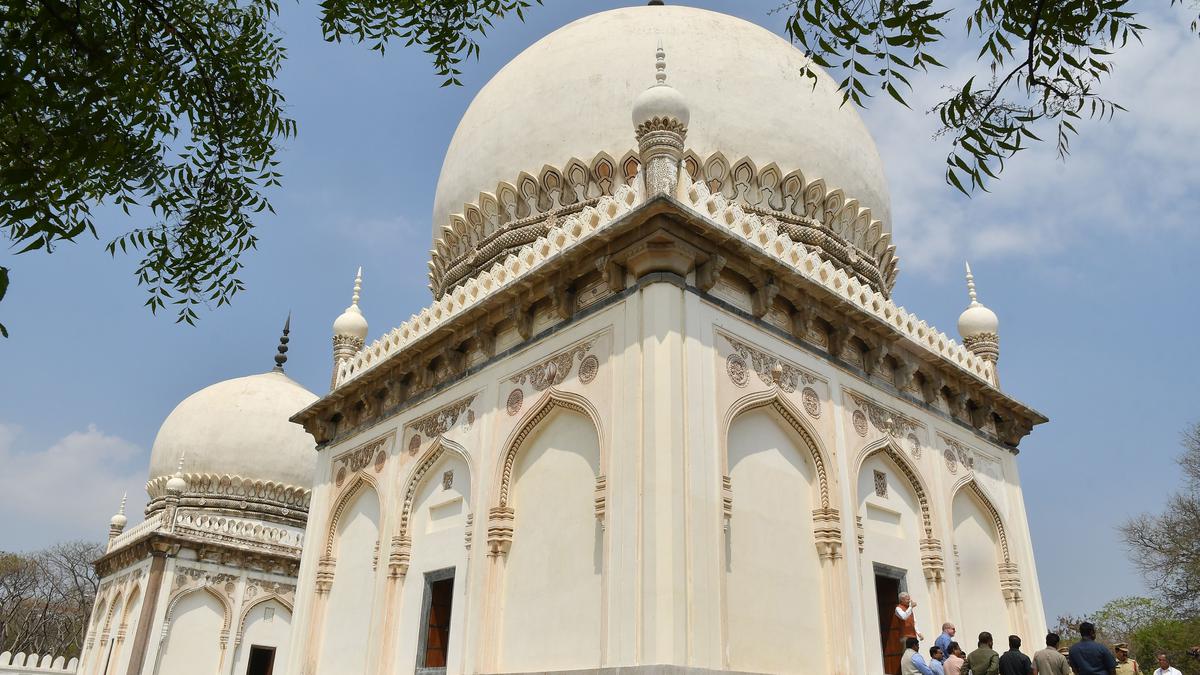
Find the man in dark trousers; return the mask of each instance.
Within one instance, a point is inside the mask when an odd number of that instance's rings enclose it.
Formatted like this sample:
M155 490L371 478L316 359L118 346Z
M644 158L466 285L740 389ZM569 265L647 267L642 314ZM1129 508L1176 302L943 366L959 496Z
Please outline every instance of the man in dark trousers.
M1089 622L1083 622L1079 627L1081 641L1072 646L1069 651L1068 660L1076 675L1115 675L1116 661L1114 656L1109 649L1095 640L1096 634L1094 625Z
M1029 657L1020 651L1021 641L1020 636L1010 635L1008 639L1009 645L1009 650L999 657L999 669L1000 675L1032 675L1033 670L1032 663Z
M992 634L985 631L979 634L978 647L968 655L964 672L968 672L972 675L999 675L999 655L994 651Z

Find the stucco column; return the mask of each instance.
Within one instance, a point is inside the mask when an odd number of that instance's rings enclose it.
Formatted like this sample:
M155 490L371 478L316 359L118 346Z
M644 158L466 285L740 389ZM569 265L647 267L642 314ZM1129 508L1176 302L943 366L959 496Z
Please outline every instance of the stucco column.
M152 553L152 560L149 570L146 589L142 597L142 604L135 630L131 654L126 675L139 675L143 668L151 629L161 588L166 559L166 552L157 550Z
M927 538L920 541L922 566L930 593L934 619L936 625L924 628L928 631L940 630L941 623L945 622L949 616L949 612L945 590L945 572L943 552L940 540L933 538Z
M388 560L388 574L385 582L384 617L378 672L382 675L388 675L394 672L394 664L399 616L403 590L411 556L411 538L404 536L392 537Z
M496 672L499 660L500 627L499 622L499 603L502 592L507 554L510 549L513 535L514 509L507 506L499 506L490 508L487 532L488 554L489 563L484 591L483 630L481 635L479 660L481 672Z
M294 645L293 648L300 648L306 650L301 662L301 675L315 675L320 654L322 634L322 626L326 617L326 608L334 577L335 561L332 557L323 557L319 559L316 574L314 600L306 633L306 638L303 645Z
M822 594L827 650L826 672L836 675L847 675L851 673L850 637L852 630L849 613L849 589L845 559L842 552L843 540L840 512L834 508L821 508L814 510L814 537L821 566Z

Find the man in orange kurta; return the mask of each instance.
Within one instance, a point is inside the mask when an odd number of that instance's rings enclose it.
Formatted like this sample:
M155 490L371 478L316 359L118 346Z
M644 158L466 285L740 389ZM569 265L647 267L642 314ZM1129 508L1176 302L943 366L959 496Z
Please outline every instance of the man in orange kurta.
M904 641L911 636L920 640L924 638L917 628L915 618L915 602L906 591L899 595L899 602L890 618L889 628L883 648L885 671L886 675L898 675L900 671L900 662L905 650Z

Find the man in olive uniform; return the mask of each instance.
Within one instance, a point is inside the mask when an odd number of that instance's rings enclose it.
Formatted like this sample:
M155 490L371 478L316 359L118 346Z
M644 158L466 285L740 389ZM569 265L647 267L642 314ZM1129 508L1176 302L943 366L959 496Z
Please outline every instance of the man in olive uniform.
M1115 671L1116 675L1140 675L1141 671L1139 666L1135 660L1129 657L1128 645L1125 643L1118 643L1113 646L1117 664Z

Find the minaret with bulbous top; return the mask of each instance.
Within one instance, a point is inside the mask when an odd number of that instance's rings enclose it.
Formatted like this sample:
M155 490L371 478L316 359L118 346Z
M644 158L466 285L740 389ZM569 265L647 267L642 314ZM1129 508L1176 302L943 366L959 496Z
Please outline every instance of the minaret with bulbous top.
M969 263L966 263L966 276L970 305L963 311L958 320L958 331L963 341L963 346L980 358L988 361L991 369L993 385L998 386L997 362L999 355L998 319L995 313L978 301L974 279Z
M368 331L368 324L358 305L360 297L362 282L362 268L358 267L351 304L333 323L333 355L334 365L331 380L331 390L336 384L338 370L344 362L350 359L363 348Z
M680 166L690 117L690 110L683 95L667 83L665 52L660 41L656 53L656 83L642 92L635 98L632 110L632 118L638 143L644 184L647 196L662 194L674 195L678 183Z
M128 521L127 517L125 513L127 498L127 492L122 498L119 510L110 520L109 533L109 541L111 541L122 533Z

